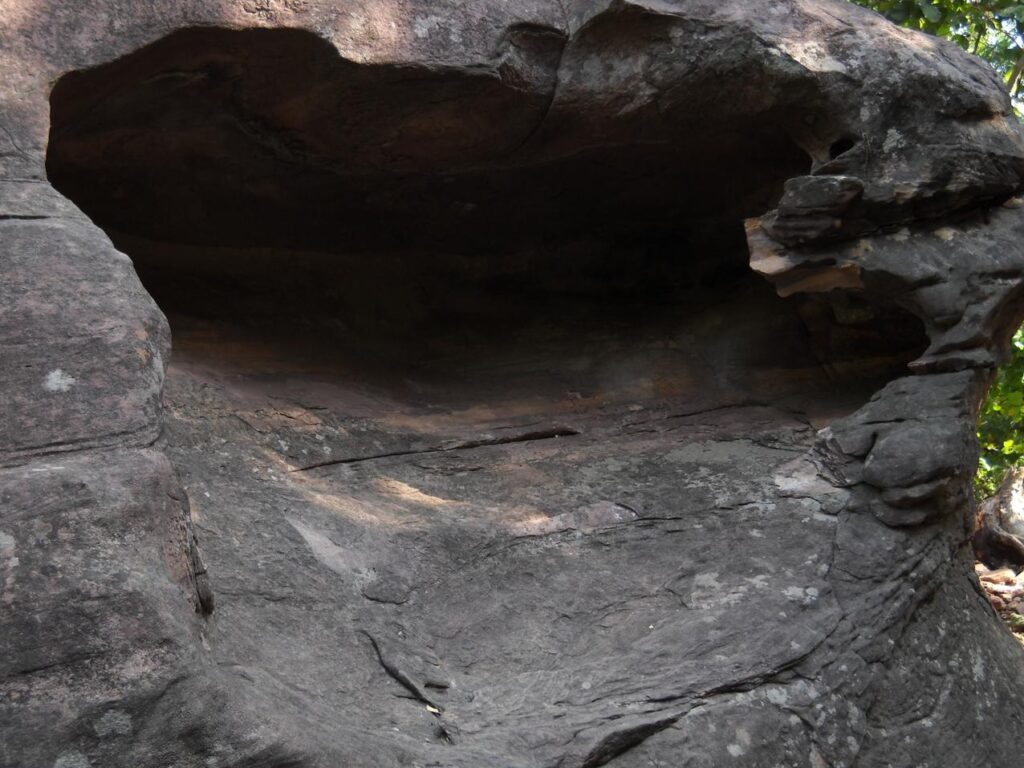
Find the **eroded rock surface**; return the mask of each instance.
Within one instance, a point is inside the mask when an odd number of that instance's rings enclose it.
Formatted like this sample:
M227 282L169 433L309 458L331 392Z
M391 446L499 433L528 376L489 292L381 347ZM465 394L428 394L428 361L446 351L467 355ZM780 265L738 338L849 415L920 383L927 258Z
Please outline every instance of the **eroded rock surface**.
M264 0L214 3L16 0L0 11L0 356L0 764L49 768L429 766L1018 766L1024 657L981 593L970 558L976 407L1022 316L1024 135L993 72L949 44L902 30L845 2L484 2L471 4Z

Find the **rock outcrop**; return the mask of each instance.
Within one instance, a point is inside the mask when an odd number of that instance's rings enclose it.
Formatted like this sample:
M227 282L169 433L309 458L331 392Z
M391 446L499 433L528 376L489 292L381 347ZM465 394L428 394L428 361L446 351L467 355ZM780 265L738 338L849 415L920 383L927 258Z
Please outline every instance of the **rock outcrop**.
M0 765L21 767L330 768L337 766L859 766L1017 766L1024 705L1024 652L1000 623L977 582L971 554L976 408L1024 313L1024 134L999 80L980 60L839 0L486 0L478 3L321 0L10 1L0 11Z

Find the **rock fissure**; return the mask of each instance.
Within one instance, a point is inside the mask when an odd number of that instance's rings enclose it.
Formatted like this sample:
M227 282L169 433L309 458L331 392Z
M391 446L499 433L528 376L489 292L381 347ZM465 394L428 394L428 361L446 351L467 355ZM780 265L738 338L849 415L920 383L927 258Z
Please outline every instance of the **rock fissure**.
M289 470L293 472L302 472L331 466L352 464L381 459L468 450L496 446L566 437L579 436L581 432L565 427L557 427L547 430L542 430L505 437L483 438L461 442L453 445L395 452L365 456L334 459Z

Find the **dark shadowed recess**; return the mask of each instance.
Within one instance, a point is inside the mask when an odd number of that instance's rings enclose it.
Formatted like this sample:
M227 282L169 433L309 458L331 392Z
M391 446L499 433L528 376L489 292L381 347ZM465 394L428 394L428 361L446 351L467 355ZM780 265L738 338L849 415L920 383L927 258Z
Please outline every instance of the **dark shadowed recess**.
M781 300L748 269L742 220L772 208L786 178L807 173L811 162L783 128L790 116L768 112L718 119L712 114L637 131L635 143L611 143L589 138L570 108L559 103L554 73L564 39L547 30L521 29L520 65L481 69L352 63L314 34L293 29L233 31L205 27L178 32L108 65L64 75L53 90L47 173L133 260L145 285L172 321L176 357L252 368L269 365L320 372L361 367L383 378L429 371L464 381L481 361L530 360L550 378L580 367L579 356L623 359L614 379L688 378L694 391L725 387L732 398L764 401L842 391L859 397L895 374L922 348L923 334L917 321L872 307L852 292L813 300Z

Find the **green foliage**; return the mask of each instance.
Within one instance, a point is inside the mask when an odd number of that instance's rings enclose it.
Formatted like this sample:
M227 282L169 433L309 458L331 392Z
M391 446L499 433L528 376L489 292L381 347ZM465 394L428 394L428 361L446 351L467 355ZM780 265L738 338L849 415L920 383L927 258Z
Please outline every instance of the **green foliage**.
M1024 328L1017 331L1013 339L1013 351L1010 362L999 372L979 415L978 432L981 455L975 486L979 497L985 497L993 493L1007 470L1011 467L1024 463L1024 403Z
M878 11L894 22L903 26L922 30L949 39L986 60L1002 75L1012 96L1016 97L1024 84L1024 0L851 0L859 4Z
M851 0L881 13L895 23L944 37L986 60L1004 79L1020 115L1024 85L1024 0ZM979 415L978 433L981 455L974 489L981 499L993 494L1008 468L1024 464L1024 328L1014 335L1011 361L999 372Z

